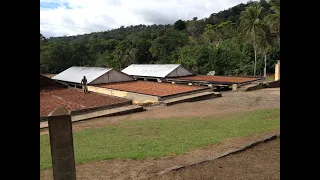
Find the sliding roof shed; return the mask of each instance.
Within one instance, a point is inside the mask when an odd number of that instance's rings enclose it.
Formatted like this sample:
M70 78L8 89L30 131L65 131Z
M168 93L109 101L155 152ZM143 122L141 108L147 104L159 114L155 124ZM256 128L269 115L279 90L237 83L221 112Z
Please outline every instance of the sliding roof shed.
M182 66L179 64L133 64L122 70L122 72L135 77L138 78L151 78L149 79L162 78L176 77L189 76L194 74Z
M91 67L79 67L75 66L69 68L53 77L52 78L52 79L68 83L69 84L80 84L82 79L83 79L83 76L86 76L87 82L88 85L101 84L120 82L132 81L135 79L130 76L121 72L111 68Z

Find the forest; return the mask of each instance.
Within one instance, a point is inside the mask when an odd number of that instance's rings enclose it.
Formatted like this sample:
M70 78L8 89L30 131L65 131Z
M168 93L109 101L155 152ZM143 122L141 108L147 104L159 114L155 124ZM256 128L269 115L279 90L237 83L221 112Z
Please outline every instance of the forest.
M251 1L245 4L240 4L223 11L217 13L213 13L207 18L199 19L196 17L186 21L178 20L173 24L133 25L105 31L74 36L54 37L46 38L40 33L40 73L45 73L56 74L72 66L90 66L114 68L118 70L121 70L133 63L138 64L180 64L197 74L206 74L210 71L215 71L215 75L260 76L264 76L268 73L274 73L274 65L280 58L280 0L262 0L258 1Z

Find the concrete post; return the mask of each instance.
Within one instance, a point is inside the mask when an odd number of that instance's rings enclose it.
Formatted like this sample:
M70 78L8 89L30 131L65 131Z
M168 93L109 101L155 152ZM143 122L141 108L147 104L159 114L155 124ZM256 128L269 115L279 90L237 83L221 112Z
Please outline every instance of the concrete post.
M210 87L210 90L213 91L214 91L214 86L212 84L208 84L208 87Z
M280 59L275 66L275 81L276 81L280 79Z
M52 162L53 176L54 180L76 180L76 174L74 154L73 139L72 129L72 125L70 113L66 108L58 107L53 111L49 114L48 119L49 131L51 151Z
M237 91L237 84L233 84L232 87L232 91Z

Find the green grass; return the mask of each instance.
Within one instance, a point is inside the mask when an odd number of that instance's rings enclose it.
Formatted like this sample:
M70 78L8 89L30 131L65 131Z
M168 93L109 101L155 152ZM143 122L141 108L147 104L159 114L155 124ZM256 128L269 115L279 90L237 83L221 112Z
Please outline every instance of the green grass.
M139 159L149 157L160 157L168 155L181 154L185 152L219 142L223 139L237 137L244 137L255 134L271 131L280 127L280 110L259 110L250 112L231 114L222 117L188 118L180 118L155 120L143 120L131 122L125 122L115 125L102 128L89 129L73 133L74 139L75 156L77 164L94 161L109 159ZM44 169L51 168L51 163L49 139L49 135L42 135L40 138L40 169Z

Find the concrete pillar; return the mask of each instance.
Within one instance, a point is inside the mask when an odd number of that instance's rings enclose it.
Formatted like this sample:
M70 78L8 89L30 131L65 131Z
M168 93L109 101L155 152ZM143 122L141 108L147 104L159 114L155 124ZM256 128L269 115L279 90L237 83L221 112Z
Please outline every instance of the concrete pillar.
M237 91L237 84L233 84L232 87L232 91Z
M53 111L49 114L48 119L49 130L50 142L52 162L53 176L53 180L76 180L75 158L74 157L73 137L72 130L72 125L70 113L66 108L58 107Z
M208 84L208 87L210 87L210 90L213 91L214 91L214 86L212 84Z
M275 81L280 80L280 59L275 66Z

